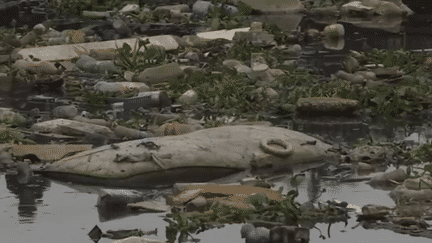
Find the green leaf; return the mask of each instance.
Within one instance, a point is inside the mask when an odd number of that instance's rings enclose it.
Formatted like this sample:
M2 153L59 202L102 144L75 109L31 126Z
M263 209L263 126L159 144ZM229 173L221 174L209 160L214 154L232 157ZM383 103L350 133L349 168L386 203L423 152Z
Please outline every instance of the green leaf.
M171 224L175 224L176 223L172 220L168 218L164 218L163 220Z
M428 172L429 172L430 175L432 175L432 164L427 164L424 166L424 170Z
M297 190L292 190L288 192L287 195L287 196L291 196L292 198L296 198L299 194Z
M168 242L172 243L175 242L176 238L177 238L178 230L173 227L167 226L166 227L166 237L168 241Z
M179 242L183 242L187 241L188 233L186 232L181 232L179 238Z
M129 44L125 43L123 43L122 50L122 51L126 53L130 53L132 50L132 49Z
M144 40L138 39L137 39L139 44L139 48L138 49L140 49L142 47L144 47L145 50L149 49L147 47L148 44L150 44L150 42L148 38Z
M240 1L241 2L238 2L237 6L239 10L239 14L242 15L246 15L246 16L251 14L252 12L252 7L251 7L248 5Z
M369 100L379 105L384 103L385 102L385 98L380 96L377 96Z

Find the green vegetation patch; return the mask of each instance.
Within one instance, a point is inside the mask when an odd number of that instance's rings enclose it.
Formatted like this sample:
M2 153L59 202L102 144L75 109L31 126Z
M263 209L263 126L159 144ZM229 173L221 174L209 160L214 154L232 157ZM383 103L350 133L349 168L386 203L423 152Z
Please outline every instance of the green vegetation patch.
M145 127L147 127L150 123L142 114L137 112L133 112L133 117L130 119L126 121L124 120L120 120L118 121L118 125L133 129L140 130Z
M408 74L418 71L423 64L427 57L427 56L408 51L400 50L383 50L373 49L370 51L361 52L360 51L361 55L352 55L357 59L361 65L368 64L382 64L386 67L397 67L401 70Z
M339 8L343 5L350 2L350 0L318 0L314 1L310 1L306 4L303 4L305 8L310 9L317 9L327 7L335 6L338 8Z
M5 143L12 144L33 145L37 144L35 142L29 139L24 138L20 132L14 129L8 128L0 128L0 144Z
M223 7L219 8L215 7L212 8L207 16L206 26L210 26L213 30L228 29L232 29L244 27L248 27L248 24L244 21L245 17L253 11L249 8L247 8L247 5L243 4L239 9L239 13L235 15L228 15L225 11Z
M387 119L396 119L401 117L401 115L414 114L426 109L432 104L432 80L424 73L418 70L422 64L426 57L421 55L411 53L392 51L382 51L374 50L372 51L354 55L361 65L373 63L378 64L382 64L388 68L394 67L405 72L405 76L398 78L396 82L376 81L371 81L365 85L353 85L348 81L336 79L325 83L318 81L314 75L305 71L294 70L290 75L281 77L276 84L275 88L282 92L281 103L295 104L299 98L320 97L333 97L345 99L353 99L359 101L362 109L370 114L373 119L383 115Z
M285 223L289 225L298 225L297 221L301 216L300 204L294 200L298 196L298 192L294 190L285 195L281 195L281 200L274 200L268 199L267 195L256 194L247 198L246 202L254 207L248 208L241 208L232 206L218 202L213 203L209 205L200 213L190 213L180 212L172 214L172 219L167 217L164 220L170 224L166 228L166 236L169 242L175 242L179 233L180 233L179 240L189 237L193 238L191 234L196 232L201 226L209 224L244 223L252 219L267 218L271 217L275 219L282 215Z
M308 210L302 210L300 204L296 200L299 194L297 190L290 190L286 195L281 194L278 200L269 199L266 194L259 193L250 196L244 201L251 207L236 207L222 203L217 201L208 205L199 212L177 212L172 214L168 214L164 220L170 224L166 228L166 237L169 242L175 242L178 238L178 242L183 242L189 237L194 240L192 235L201 232L207 226L217 224L245 223L255 220L263 220L269 222L278 222L292 226L298 226L300 222L313 220L317 218L324 219L332 219L342 214L332 206L325 206L323 210L316 209ZM281 187L279 193L283 192Z
M123 6L123 1L111 0L48 0L47 2L49 6L55 9L60 16L65 16L70 15L81 16L83 11L87 10L88 11L96 11L111 10L115 8L119 9Z
M165 87L169 96L173 98L178 98L185 92L190 89L192 89L196 91L198 95L198 99L202 102L223 110L228 110L233 109L241 113L257 109L259 108L259 104L254 101L252 93L256 88L254 85L247 85L246 81L243 76L241 76L227 69L226 72L220 75L213 75L206 73L198 72L192 73L185 78L170 79Z
M140 72L149 67L157 66L165 63L166 57L166 53L165 48L158 46L146 46L151 43L148 39L144 40L137 39L133 51L129 44L125 43L120 49L116 44L117 50L118 55L119 53L119 58L115 64L122 67L125 70L136 72ZM144 51L140 51L143 46Z

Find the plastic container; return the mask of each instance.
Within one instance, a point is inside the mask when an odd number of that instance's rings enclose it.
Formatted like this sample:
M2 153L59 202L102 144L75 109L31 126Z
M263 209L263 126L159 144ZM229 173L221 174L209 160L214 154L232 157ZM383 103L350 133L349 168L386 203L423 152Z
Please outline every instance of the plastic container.
M123 110L135 110L141 108L141 107L145 109L150 109L155 107L160 108L166 107L171 105L171 101L165 91L150 91L148 92L139 92L138 97L126 98L112 98L108 99L108 103L114 103L123 102Z

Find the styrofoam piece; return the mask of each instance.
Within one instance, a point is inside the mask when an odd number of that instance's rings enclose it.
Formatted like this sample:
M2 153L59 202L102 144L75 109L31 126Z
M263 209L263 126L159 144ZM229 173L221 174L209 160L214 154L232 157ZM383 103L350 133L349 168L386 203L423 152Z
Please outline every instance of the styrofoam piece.
M24 59L29 58L30 54L42 61L50 61L69 60L78 57L83 54L90 55L90 50L104 50L108 51L116 49L116 42L118 47L122 47L123 43L127 43L133 48L136 42L136 38L130 38L126 39L114 40L109 41L75 44L71 44L52 46L42 47L28 48L20 50L18 53L22 55ZM158 45L162 46L167 50L173 50L178 49L179 45L173 37L169 35L160 35L162 36L147 37L143 37L140 39L144 40L148 38L150 42L150 45Z
M246 27L248 28L241 28L229 30L223 30L207 32L198 33L197 36L201 38L209 40L223 38L221 39L233 40L233 39L235 32L248 32L250 28L251 27Z

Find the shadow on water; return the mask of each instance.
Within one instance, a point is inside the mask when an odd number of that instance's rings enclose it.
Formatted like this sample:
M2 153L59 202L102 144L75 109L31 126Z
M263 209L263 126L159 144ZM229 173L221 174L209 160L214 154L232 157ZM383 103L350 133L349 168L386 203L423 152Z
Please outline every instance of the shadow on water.
M137 216L143 214L147 214L152 213L137 210L133 210L129 207L119 204L104 204L100 205L94 205L97 210L99 222L103 223L104 222L113 221L133 216ZM77 192L82 193L90 194L99 195L102 189L108 189L107 187L90 185L83 185L74 183L64 182L56 180L51 180L56 183L72 189ZM168 189L159 189L161 190L153 189L135 189L135 191L139 191L143 195L149 197L156 194L163 193L163 191ZM121 190L121 188L112 188L115 190ZM126 187L122 189L128 190Z
M19 200L18 205L18 210L19 222L22 224L26 223L29 224L34 223L37 213L37 208L40 203L43 196L43 192L50 188L51 181L41 176L34 176L28 184L23 184L19 183L18 179L18 175L6 173L5 176L6 184L7 188L11 193L15 194L17 199Z
M124 218L132 216L136 216L142 214L143 212L136 211L132 210L128 207L119 207L116 205L112 205L114 206L97 206L97 209L99 217L99 221L101 222L105 222Z
M405 31L404 48L410 50L415 49L432 49L432 38L430 34L432 31L432 15L414 15L407 18L405 25Z
M369 132L369 125L363 122L362 122L360 118L329 118L320 117L316 118L303 119L299 118L294 119L293 130L299 131L311 135L317 135L321 137L324 141L336 145L343 143L352 144L359 139L365 138Z

